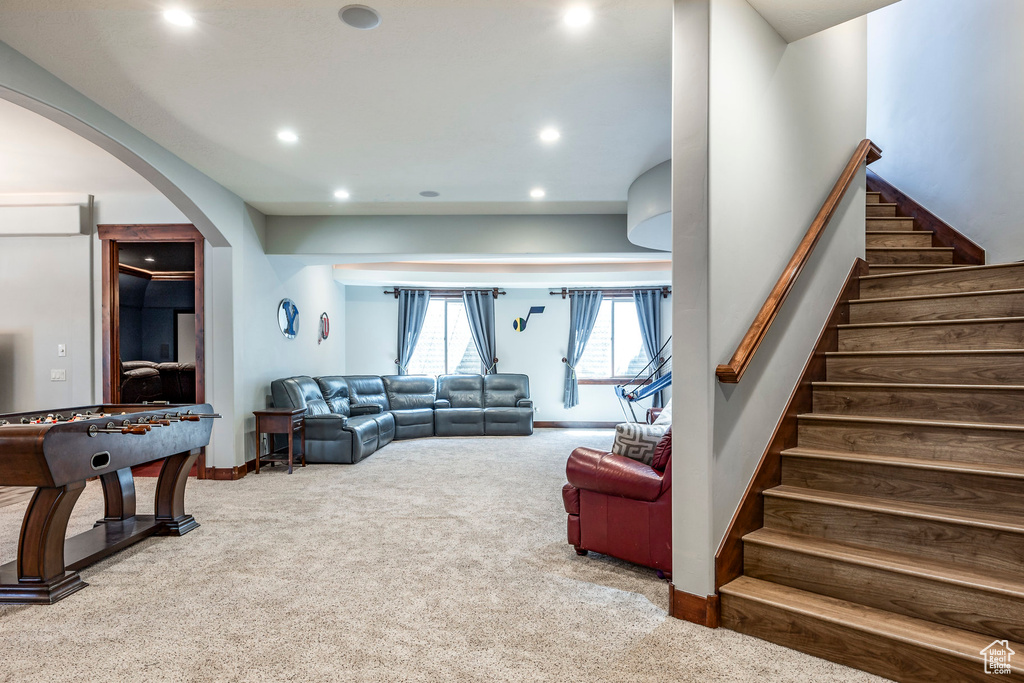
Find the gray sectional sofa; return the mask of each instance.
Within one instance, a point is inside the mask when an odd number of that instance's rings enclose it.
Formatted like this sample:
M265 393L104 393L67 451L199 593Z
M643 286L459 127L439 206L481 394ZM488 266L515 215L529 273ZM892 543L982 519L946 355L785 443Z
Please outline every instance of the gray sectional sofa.
M438 436L530 435L533 431L533 407L529 392L529 379L527 375L502 373L487 375L443 375L436 379L430 376L402 375L381 376L369 375L312 377L302 376L272 381L271 390L275 407L306 408L306 461L316 463L356 463L394 440Z

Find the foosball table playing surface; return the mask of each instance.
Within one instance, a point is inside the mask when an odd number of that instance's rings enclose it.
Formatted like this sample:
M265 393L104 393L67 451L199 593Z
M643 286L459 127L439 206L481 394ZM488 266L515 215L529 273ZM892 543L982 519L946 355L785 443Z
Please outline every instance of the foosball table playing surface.
M19 539L17 560L0 566L0 604L51 604L87 586L78 571L151 535L181 536L200 525L184 510L184 492L190 472L203 447L209 445L214 415L211 405L103 405L0 415L0 485L37 487L25 513ZM69 517L88 480L98 476L104 496L104 516L90 531L65 539ZM157 483L153 515L136 515L135 485L131 467L164 460Z

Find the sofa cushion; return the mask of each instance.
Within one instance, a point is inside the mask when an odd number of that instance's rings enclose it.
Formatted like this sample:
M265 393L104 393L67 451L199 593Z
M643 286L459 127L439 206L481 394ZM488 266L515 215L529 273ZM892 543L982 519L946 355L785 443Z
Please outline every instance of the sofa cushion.
M670 426L658 443L654 451L651 464L654 469L659 471L664 472L671 458L672 448L672 432Z
M373 415L373 417L378 426L378 442L377 449L381 448L394 440L396 431L396 424L392 413L388 412Z
M466 408L474 408L479 409L483 407L483 394L484 378L480 375L441 375L438 381L437 400L448 400L453 409Z
M375 404L380 406L383 412L390 409L387 397L381 377L372 375L344 376L344 378L348 386L350 404Z
M665 425L649 425L637 423L623 423L616 426L616 432L611 452L617 455L623 456L650 465L654 454L655 448L669 427Z
M484 411L479 408L452 408L435 410L435 432L437 436L484 436Z
M519 401L523 399L529 399L529 380L528 375L507 373L501 373L483 376L484 408L501 407L516 407Z
M326 376L315 378L320 388L324 398L327 402L333 413L348 416L351 414L348 386L343 376Z
M506 407L502 408L484 408L484 433L489 436L501 436L524 435L532 434L533 429L532 420L533 415L532 408L523 408Z
M299 376L285 379L274 380L271 385L273 401L276 408L306 408L306 416L331 414L333 412L325 401L319 386L310 376Z
M421 375L393 375L382 377L389 405L392 411L432 408L436 395L436 381L434 377Z
M379 426L373 416L360 416L349 418L346 422L346 430L352 433L352 462L356 462L370 455L378 448Z

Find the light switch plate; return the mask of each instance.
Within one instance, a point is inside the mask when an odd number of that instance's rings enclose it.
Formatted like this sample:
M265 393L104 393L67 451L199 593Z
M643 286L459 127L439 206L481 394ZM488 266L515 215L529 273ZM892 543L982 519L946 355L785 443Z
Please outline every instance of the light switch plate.
M58 344L58 357L66 357L67 355L67 351L66 344Z
M66 369L51 369L50 380L56 382L61 382L66 381Z

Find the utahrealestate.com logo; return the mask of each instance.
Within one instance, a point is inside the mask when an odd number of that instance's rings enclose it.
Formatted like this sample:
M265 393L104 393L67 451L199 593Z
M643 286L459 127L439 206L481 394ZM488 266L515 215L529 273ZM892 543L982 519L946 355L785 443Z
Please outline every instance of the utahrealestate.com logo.
M1004 640L996 640L985 648L979 652L984 658L986 674L1011 674L1010 658L1016 653L1009 647L1008 641Z

